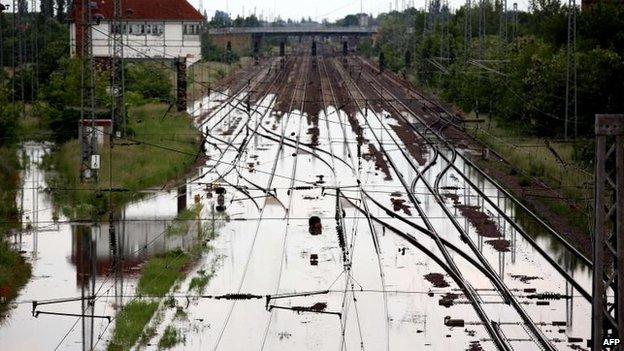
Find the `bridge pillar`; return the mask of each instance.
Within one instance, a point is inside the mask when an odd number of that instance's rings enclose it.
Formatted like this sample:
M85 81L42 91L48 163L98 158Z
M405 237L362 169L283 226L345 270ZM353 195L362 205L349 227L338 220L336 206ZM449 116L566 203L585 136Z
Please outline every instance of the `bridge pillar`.
M285 40L282 40L280 43L280 54L279 52L280 58L280 67L283 68L284 68L285 62Z
M261 35L252 35L253 48L253 52L254 64L258 65L259 63L259 59L261 43Z

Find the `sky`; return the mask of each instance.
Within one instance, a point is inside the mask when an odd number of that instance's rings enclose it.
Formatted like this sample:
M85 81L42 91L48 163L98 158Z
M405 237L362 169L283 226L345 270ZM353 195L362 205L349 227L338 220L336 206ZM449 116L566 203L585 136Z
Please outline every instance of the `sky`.
M397 3L400 10L410 2L414 1L414 8L424 8L425 0L302 0L187 0L198 9L203 2L203 7L206 11L209 18L214 14L215 10L227 11L232 18L243 14L247 16L255 12L257 16L263 15L264 19L271 19L279 15L283 19L298 19L310 17L320 22L324 17L331 21L341 18L349 14L360 12L360 5L364 12L375 15L382 12L388 12L391 5L394 10ZM518 3L519 9L527 9L529 0L508 0L508 9L514 1ZM448 0L451 9L455 9L464 4L466 0Z

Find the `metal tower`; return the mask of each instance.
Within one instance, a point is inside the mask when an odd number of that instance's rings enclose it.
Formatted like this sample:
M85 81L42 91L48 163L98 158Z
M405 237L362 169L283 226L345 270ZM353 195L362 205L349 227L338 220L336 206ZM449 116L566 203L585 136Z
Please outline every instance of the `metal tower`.
M123 47L122 0L114 0L114 7L112 31L113 49L113 54L111 60L112 83L111 88L113 97L112 106L112 112L113 132L110 139L112 144L113 136L121 136L125 135L126 129L125 107L124 96L124 84L123 61L124 52Z
M506 49L507 39L507 0L502 0L499 2L500 6L499 33L500 41L499 54L503 59L503 55Z
M478 24L479 46L479 60L483 60L485 56L485 36L486 30L485 25L486 27L485 18L485 0L479 0L478 7Z
M89 0L81 0L77 5L80 9L80 17L76 26L81 38L76 42L80 44L79 52L82 64L81 71L81 111L80 120L79 137L81 144L81 161L80 176L82 182L97 182L99 165L99 156L97 153L97 135L94 112L95 106L95 72L94 61L92 51L92 21L93 17L92 12L94 3ZM87 119L90 118L90 124Z
M576 48L576 7L575 0L568 0L568 19L567 42L566 56L567 60L566 71L566 84L564 137L567 141L569 134L570 110L572 110L574 121L574 136L576 139L577 133L577 126L578 122L577 113L577 71ZM572 99L571 105L570 103L570 99Z
M471 14L472 10L472 5L471 0L466 0L465 7L465 28L464 49L465 59L467 60L471 57L472 27L472 18Z
M593 242L592 345L592 350L602 350L607 348L603 344L603 340L617 338L624 341L624 329L621 325L624 321L624 293L620 290L624 283L624 114L618 115L597 115L595 128L596 132L595 196L595 226ZM622 346L615 346L610 350L622 350Z

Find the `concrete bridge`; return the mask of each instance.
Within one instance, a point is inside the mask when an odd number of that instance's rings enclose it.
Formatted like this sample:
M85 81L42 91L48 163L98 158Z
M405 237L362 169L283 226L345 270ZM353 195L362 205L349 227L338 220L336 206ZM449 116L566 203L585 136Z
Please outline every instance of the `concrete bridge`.
M215 28L209 29L209 34L213 36L226 35L251 35L274 36L360 36L370 36L377 33L377 27L348 27L326 26L292 26L290 27L243 27Z
M297 39L300 41L305 37L310 37L314 40L323 40L327 38L349 42L349 46L356 45L359 39L363 37L371 37L374 41L377 34L377 27L356 27L318 26L299 26L277 27L241 27L215 28L209 29L208 33L216 45L225 48L227 47L236 52L257 52L265 39L275 39L284 42L290 39Z

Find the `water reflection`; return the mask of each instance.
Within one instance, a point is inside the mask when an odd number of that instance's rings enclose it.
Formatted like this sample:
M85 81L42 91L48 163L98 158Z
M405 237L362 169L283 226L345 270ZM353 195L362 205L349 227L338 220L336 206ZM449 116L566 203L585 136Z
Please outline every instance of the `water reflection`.
M45 190L47 186L45 174L40 162L52 145L41 143L25 143L19 152L26 165L21 173L22 190L15 201L22 210L24 231L15 235L12 239L16 248L27 255L32 265L32 278L21 291L0 328L0 349L15 350L49 350L57 347L64 350L89 350L97 344L96 350L105 348L105 341L112 329L105 317L112 317L127 300L126 296L134 294L139 267L151 256L180 247L187 248L192 244L192 234L167 235L166 229L178 213L176 201L178 190L156 192L126 206L114 216L112 232L107 222L96 224L73 223L59 213ZM42 303L33 314L32 304L35 300ZM37 329L36 338L31 334ZM181 194L185 198L190 192Z

